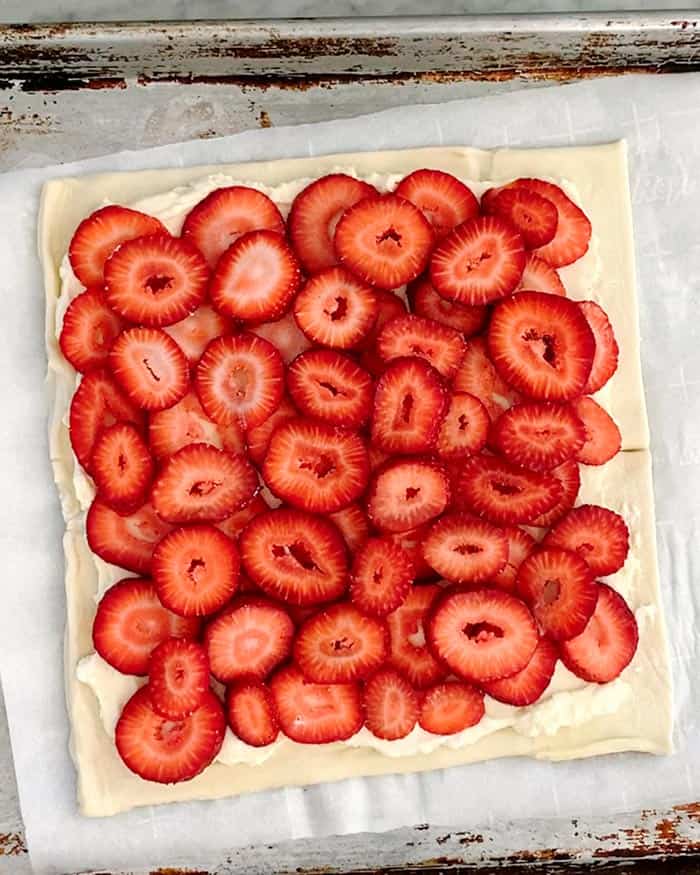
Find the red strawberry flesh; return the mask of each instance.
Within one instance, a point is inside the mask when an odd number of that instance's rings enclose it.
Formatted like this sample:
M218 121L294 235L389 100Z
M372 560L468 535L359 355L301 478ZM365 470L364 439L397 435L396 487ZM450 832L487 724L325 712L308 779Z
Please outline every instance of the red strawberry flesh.
M412 529L437 517L445 510L450 498L450 487L448 474L441 465L428 459L411 458L389 462L375 473L370 484L367 499L367 510L370 521L378 528L387 532L401 532Z
M149 677L148 690L153 708L161 716L176 720L187 716L205 703L209 689L209 667L205 651L198 642L177 638L169 638L157 646L150 656L148 672Z

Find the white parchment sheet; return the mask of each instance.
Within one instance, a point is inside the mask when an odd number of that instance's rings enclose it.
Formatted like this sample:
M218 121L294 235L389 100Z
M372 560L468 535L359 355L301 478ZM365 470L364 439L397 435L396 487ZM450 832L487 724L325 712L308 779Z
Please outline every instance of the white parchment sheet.
M491 820L605 813L700 800L700 637L696 631L700 610L700 75L665 76L629 76L445 104L393 109L380 114L316 125L252 131L228 138L168 146L55 167L0 175L0 380L0 559L3 573L0 618L0 665L22 807L33 864L38 873L62 873L90 869L124 869L171 864L201 866L236 846L359 831L381 831L417 823L474 828ZM83 819L76 810L74 773L67 749L68 727L63 696L62 653L65 609L61 541L63 523L49 465L44 386L43 285L35 248L38 196L47 178L110 170L127 170L435 145L548 146L605 142L623 137L629 141L640 300L643 366L652 437L661 582L667 615L676 694L676 753L669 757L622 755L558 764L511 758L426 774L351 780L312 788L267 792L219 802L163 806L106 819Z

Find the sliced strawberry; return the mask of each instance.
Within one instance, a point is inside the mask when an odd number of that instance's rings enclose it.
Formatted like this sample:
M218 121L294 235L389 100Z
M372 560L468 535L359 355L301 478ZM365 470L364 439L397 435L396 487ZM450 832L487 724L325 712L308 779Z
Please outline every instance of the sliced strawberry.
M245 429L260 425L275 409L281 401L284 389L284 367L280 354L270 342L251 333L245 332L234 337L222 337L210 342L197 367L195 383L197 393L206 412L217 424L226 425L237 422Z
M116 510L128 512L141 506L146 499L154 471L154 463L148 448L140 432L134 425L127 423L118 423L103 430L96 442L91 461L91 472L101 500Z
M441 239L462 222L479 215L479 202L469 188L453 175L439 170L427 169L419 169L404 177L395 189L395 194L408 200L420 209L433 228L436 239Z
M513 525L530 523L537 516L550 510L561 497L562 487L558 480L550 474L519 468L504 460L482 454L466 459L457 480L456 495L461 505L482 517L495 523Z
M513 464L539 471L547 471L576 456L585 442L585 428L570 404L542 401L520 403L505 411L495 422L490 438L493 448Z
M460 732L479 723L485 713L483 693L475 687L462 681L450 680L431 686L425 692L420 707L419 724L422 729L435 735L448 735Z
M279 735L279 725L276 716L273 697L268 687L260 681L242 680L227 689L226 708L228 723L234 735L246 744L256 747L263 747L273 743Z
M594 301L577 302L593 332L596 346L591 371L583 390L584 394L593 394L603 387L617 370L619 353L619 349L612 326L605 311Z
M578 463L572 459L567 461L549 471L549 475L557 479L561 485L562 489L561 497L550 510L537 516L531 521L530 525L538 527L547 527L552 525L560 519L574 504L580 488L580 473Z
M350 595L351 601L363 612L369 615L383 617L395 610L400 606L407 596L413 580L413 563L409 555L389 537L373 537L366 541L355 555L351 572Z
M526 248L531 250L549 243L556 233L558 217L557 208L550 200L528 189L505 188L486 201L485 213L498 216L513 225L522 237Z
M528 291L518 293L499 303L495 308L488 331L488 345L490 357L501 377L516 389L531 398L554 401L569 400L581 394L589 376L595 351L595 341L584 315L575 302L563 297Z
M396 670L389 668L381 668L364 683L363 702L367 727L376 737L388 740L395 740L407 736L415 726L419 715L420 703L418 694L408 681Z
M385 194L377 197L364 199L348 209L340 218L334 234L334 249L340 261L362 280L384 289L394 289L416 278L426 266L434 240L432 227L421 211L409 201L394 194Z
M458 331L467 337L476 334L483 328L488 312L486 306L471 306L450 301L440 296L428 279L424 277L416 281L408 290L413 310L418 316L433 320Z
M115 729L115 741L118 753L128 768L145 780L168 784L189 780L204 770L214 760L222 745L226 726L223 708L217 696L211 691L207 692L202 705L186 717L175 720L161 716L154 709L147 686L136 692L125 705Z
M220 682L229 683L244 678L263 679L290 655L294 631L294 623L282 605L265 598L254 596L244 598L223 611L208 624L205 631L205 645L212 673Z
M276 347L281 356L284 363L288 364L303 352L312 346L311 342L298 326L291 310L281 318L275 321L262 323L248 326L249 331L266 340Z
M467 350L452 384L455 391L468 393L478 398L485 407L492 421L497 419L504 410L519 400L519 395L500 376L488 356L486 343L484 337L472 337L467 343Z
M583 631L594 610L598 594L597 585L587 564L578 554L569 550L547 547L537 551L524 560L518 572L516 582L517 593L530 607L542 631L556 641L570 639Z
M367 510L370 521L379 529L390 532L400 532L412 529L440 515L448 505L450 498L450 484L447 472L441 465L429 459L411 458L410 459L390 461L376 472L372 479L367 495Z
M97 497L89 509L86 519L86 531L88 543L92 551L105 561L139 574L150 574L152 555L156 543L170 531L172 527L159 518L151 504L147 503L133 513L126 515L121 514L112 509Z
M369 522L365 513L360 504L354 503L347 507L328 515L329 519L336 525L344 539L350 554L354 555L366 542L369 535Z
M314 273L336 264L337 260L333 245L333 237L338 220L345 211L363 198L378 196L375 188L367 183L345 174L336 173L322 177L312 182L295 197L288 218L288 231L293 247L308 273Z
M263 193L245 186L230 186L214 190L195 206L186 217L182 229L183 238L190 240L199 250L213 270L224 251L244 233L264 228L281 234L285 231L283 218L273 201Z
M299 286L301 273L298 261L282 234L268 230L259 230L244 233L220 257L213 275L209 292L211 300L217 311L229 317L247 322L257 322L277 319L287 310Z
M443 416L449 403L447 390L438 372L422 359L413 357L395 359L382 375L376 386L371 424L371 440L381 449L391 453L412 453L428 451L435 446Z
M463 591L449 587L433 607L427 629L427 640L432 651L457 676L479 683L513 675L527 665L535 650L538 640L537 628L533 616L524 602L510 594L497 589L482 589Z
M299 412L285 395L268 418L264 420L261 424L249 429L246 433L246 437L248 445L248 454L256 465L261 466L267 453L272 433L283 423L299 416Z
M450 581L466 583L479 583L489 580L504 567L508 556L508 542L502 530L485 521L464 513L454 513L445 515L432 525L423 543L423 554L427 563L444 578Z
M150 580L138 578L127 578L111 586L102 597L98 605L92 631L93 644L98 654L113 667L124 674L146 675L152 651L162 642L172 637L181 638L195 637L199 629L199 620L179 617L163 607Z
M572 509L548 532L543 542L543 546L560 548L577 552L587 563L593 575L600 576L612 574L622 568L629 551L629 530L623 518L618 514L606 508L595 505L585 504Z
M587 682L607 683L615 679L632 660L638 644L638 627L634 616L622 596L606 584L598 583L599 592L595 611L583 632L573 639L563 642L561 646L561 657L564 664L570 671Z
M154 328L131 328L122 332L113 344L108 358L109 366L115 378L129 398L146 411L161 410L172 406L187 393L189 386L189 369L187 360L175 341L162 330Z
M123 328L123 323L120 317L110 309L105 300L101 289L93 288L79 295L71 301L64 315L59 341L60 348L64 356L77 371L85 373L106 364L108 354L112 344Z
M191 368L196 366L209 343L217 337L231 333L232 326L230 321L208 305L202 305L184 319L171 325L166 326L164 330L173 338L185 355Z
M70 242L68 254L72 269L76 276L84 286L102 285L105 262L118 246L129 240L147 235L168 232L159 220L138 211L117 205L109 205L95 211L79 224Z
M483 683L485 693L498 701L508 704L521 707L533 704L539 699L548 687L554 672L559 653L556 645L545 637L541 637L533 655L528 663L523 669L512 676Z
M385 661L388 651L388 629L385 623L379 619L367 616L351 604L344 602L325 608L306 620L298 631L293 650L294 659L307 679L317 683L346 683L366 678Z
M435 248L430 261L430 280L437 292L448 300L472 306L484 305L511 294L520 282L525 263L525 251L522 238L511 224L495 216L480 216L464 223L456 228Z
M209 689L209 666L205 650L200 644L194 641L173 637L165 640L154 649L150 657L148 671L149 678L148 687L152 706L159 715L175 720L185 717L205 703Z
M533 552L537 544L534 538L522 529L516 526L509 526L502 529L507 541L507 556L506 563L500 571L490 577L490 583L500 589L510 592L514 592L517 573L524 560Z
M377 337L377 351L383 360L389 362L402 357L415 356L425 359L431 365L446 379L451 379L456 373L466 350L465 342L459 332L432 320L414 315L405 315L386 323Z
M391 454L386 452L378 447L376 444L370 443L368 446L368 455L370 463L370 468L373 473L390 458Z
M282 508L257 515L242 532L239 543L244 569L252 581L272 596L294 605L312 605L334 600L343 595L347 584L347 558L345 545L337 528L329 520L298 510Z
M374 386L371 375L357 364L354 359L333 350L323 349L314 349L304 353L294 360L287 371L287 387L293 401L302 414L324 420L330 424L352 428L358 428L366 422L371 412Z
M354 683L334 684L319 684L306 680L298 667L291 665L282 668L273 677L270 684L279 723L283 733L297 743L322 744L348 739L357 733L363 725L364 719L360 686Z
M275 495L292 506L312 512L323 513L339 510L356 500L365 490L369 476L369 460L364 443L358 435L320 422L309 421L299 418L282 423L273 433L262 468L264 480Z
M206 443L230 453L242 453L245 449L245 438L238 424L234 423L226 426L217 425L206 415L195 392L191 389L179 402L165 410L157 411L150 414L149 419L148 438L151 449L155 455L161 458L175 453L183 447L193 443Z
M402 532L392 532L387 535L408 554L412 562L414 570L414 579L419 580L433 579L437 576L434 571L426 562L423 556L423 544L431 525L431 520L421 526Z
M105 296L110 307L125 319L144 326L161 327L178 322L194 311L204 301L209 281L209 269L204 259L197 249L186 240L163 233L125 241L110 256L104 266Z
M172 523L220 521L253 498L258 488L257 474L243 454L233 455L206 444L189 444L165 460L154 482L151 497L155 510L162 519Z
M230 538L236 540L247 524L256 516L270 509L267 503L260 495L256 495L252 500L243 507L216 524L219 529Z
M431 607L443 590L436 583L426 585L414 585L402 605L387 617L390 636L390 648L389 663L404 675L414 687L423 688L443 679L447 673L441 663L436 660L426 643L425 632Z
M378 307L375 320L369 331L358 345L358 349L361 351L360 364L373 375L378 376L382 374L386 368L386 364L376 351L376 339L383 326L388 322L408 312L403 299L393 292L381 289L375 289L374 292Z
M463 392L456 392L451 395L448 408L440 427L436 444L436 450L439 456L448 461L458 461L479 452L485 447L488 437L490 421L489 414L485 406L476 396Z
M164 537L156 546L152 560L152 576L159 598L165 607L182 616L202 616L214 613L232 597L238 588L240 564L238 550L234 541L213 525L199 524L175 529Z
M576 455L576 459L583 464L592 465L602 465L609 461L620 451L622 441L621 434L618 427L610 415L593 399L587 396L581 396L570 403L583 424L585 432L585 441Z
M566 290L555 268L542 259L530 252L528 254L518 290L528 290L562 296L566 296Z

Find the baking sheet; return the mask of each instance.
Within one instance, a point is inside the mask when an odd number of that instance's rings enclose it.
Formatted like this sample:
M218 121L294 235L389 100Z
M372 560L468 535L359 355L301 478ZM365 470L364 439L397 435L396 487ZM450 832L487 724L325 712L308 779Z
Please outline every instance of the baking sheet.
M693 801L700 798L700 690L691 683L699 666L695 632L699 600L692 586L700 571L700 285L700 239L695 229L699 182L700 76L627 77L449 104L392 110L375 116L313 126L248 132L231 138L178 145L48 169L0 176L0 288L4 303L0 349L3 380L0 533L4 570L0 662L21 800L33 863L38 872L178 865L205 865L233 846L347 832L378 831L423 822L446 826L477 827L486 820L593 814ZM430 145L467 144L485 148L601 142L621 137L629 139L636 232L645 379L654 454L661 578L668 616L677 695L677 754L663 758L628 755L556 764L519 760L494 761L432 774L377 778L253 795L234 800L138 810L109 820L86 820L76 814L74 776L67 752L68 731L62 692L62 634L64 611L60 541L63 525L51 480L46 439L41 276L35 253L36 208L40 184L49 177L91 172Z

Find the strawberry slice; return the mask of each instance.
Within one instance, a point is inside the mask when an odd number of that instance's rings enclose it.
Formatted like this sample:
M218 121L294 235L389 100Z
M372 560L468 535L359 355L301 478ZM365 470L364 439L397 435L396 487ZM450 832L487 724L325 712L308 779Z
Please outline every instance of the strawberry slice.
M562 488L561 497L553 507L548 511L535 517L530 524L537 527L549 527L559 520L574 504L580 488L580 473L578 463L573 460L568 460L547 473L558 480Z
M249 326L248 330L271 343L279 352L284 363L288 364L303 352L310 348L312 344L298 326L291 310L278 320Z
M245 449L245 438L238 424L234 423L227 426L220 426L208 418L194 390L190 390L179 402L165 410L157 411L150 414L148 432L149 445L153 453L160 458L174 454L183 447L195 443L206 443L230 453L242 453Z
M584 631L576 637L561 644L561 657L564 665L577 676L588 682L607 683L615 679L632 660L638 644L638 627L634 616L622 596L606 584L598 583L599 593L595 611Z
M556 270L545 261L530 252L528 254L518 290L528 290L562 296L566 296L566 290Z
M421 705L418 724L426 731L436 735L448 735L460 732L479 723L485 713L483 693L469 684L459 681L446 681L426 689Z
M208 624L205 631L205 646L212 674L222 683L230 683L243 678L263 679L275 668L290 656L294 631L294 625L284 606L265 598L256 596L244 598L223 611Z
M395 610L401 605L407 596L413 580L413 564L409 555L389 537L373 537L366 541L355 555L351 571L350 594L351 601L363 612L372 616L383 617Z
M248 453L253 462L258 466L262 465L268 450L271 437L276 428L287 421L299 417L299 412L285 395L268 418L264 420L261 424L249 429L246 433L246 437L248 445Z
M168 784L190 780L212 763L221 748L226 726L223 708L217 696L212 691L207 692L202 705L186 717L175 720L159 715L154 709L149 691L147 686L137 691L125 705L115 729L115 741L118 753L128 768L145 780Z
M443 679L447 673L441 663L437 661L426 644L425 631L431 607L443 590L436 584L412 586L406 599L401 606L386 617L390 635L390 645L389 664L397 669L415 688L424 688Z
M287 371L287 386L292 399L302 414L324 420L330 424L352 428L359 428L368 420L371 413L374 389L372 376L348 356L329 349L314 349L304 353L294 360Z
M377 314L373 324L368 332L358 345L358 349L361 351L360 364L373 375L378 376L382 374L386 368L386 364L376 351L376 338L385 324L395 318L404 315L408 312L403 299L393 292L375 288L374 292L377 303Z
M436 577L434 570L427 564L423 556L423 543L432 523L428 521L420 526L403 532L392 532L387 535L407 553L412 562L414 570L414 579L419 580L432 579Z
M503 703L521 707L533 704L540 698L547 688L553 676L559 654L557 646L550 639L540 638L534 653L527 665L519 672L509 677L483 683L483 688L487 695Z
M358 435L320 422L309 421L299 418L282 423L272 435L262 469L264 480L275 495L292 506L312 512L323 513L339 510L356 500L365 490L369 476L369 461L364 443Z
M512 293L519 283L524 269L526 255L522 238L514 227L497 216L479 216L460 225L436 246L430 261L430 280L437 292L447 300L473 306L487 304Z
M490 583L494 586L508 592L514 592L517 573L524 560L536 549L537 543L533 537L522 529L516 526L509 526L502 529L507 541L507 556L506 563L498 573L491 576Z
M143 415L136 405L125 395L107 370L99 368L85 375L80 382L71 402L69 417L69 429L72 448L79 462L86 471L90 472L90 461L96 440L103 429L118 422L129 422L140 428L143 424Z
M539 550L524 560L518 572L516 582L517 593L530 607L541 629L554 640L565 640L574 637L583 631L594 610L598 594L597 585L587 564L578 554L568 550L551 547Z
M500 377L488 356L485 339L481 337L473 337L467 343L466 352L452 384L454 391L468 393L478 398L486 408L490 418L495 421L504 410L519 400L517 393Z
M217 311L229 317L247 322L257 322L277 319L287 310L299 286L301 273L298 261L282 234L268 230L249 231L239 237L220 257L213 275L209 292L211 300Z
M347 584L347 556L344 542L335 525L326 519L298 510L282 508L257 515L240 534L239 545L244 569L253 582L272 596L293 605L313 605L337 599L345 592Z
M294 660L301 670L305 678L316 683L346 683L366 678L384 662L387 656L389 635L387 626L382 620L365 615L353 605L345 602L327 607L305 621L297 633L293 649Z
M223 252L244 233L264 228L283 235L285 229L284 222L279 210L271 199L261 192L247 186L230 186L214 190L195 206L185 218L182 228L182 236L196 246L208 263L211 269L215 268Z
M520 234L527 249L531 250L549 243L556 233L558 218L557 208L552 201L528 189L506 187L485 201L484 212L501 218L513 225Z
M256 747L263 747L273 743L279 735L279 724L276 716L273 697L268 687L260 681L243 680L228 688L226 698L226 710L228 723L234 735L246 744Z
M567 401L581 394L589 376L595 352L595 339L583 314L576 303L563 297L528 291L515 294L496 305L488 331L488 345L490 357L501 377L516 389L531 398L554 401Z
M531 523L537 516L553 508L562 495L562 487L558 480L550 474L519 468L504 460L482 454L465 460L461 472L457 478L456 496L464 507L494 523L514 525Z
M252 499L258 488L258 479L255 470L243 454L233 455L206 444L189 444L166 459L154 481L151 497L155 510L163 520L177 524L191 522L216 522L224 519L237 509Z
M172 406L186 394L189 387L189 369L187 360L177 344L170 336L159 328L128 328L121 333L114 343L108 357L109 366L115 378L129 398L145 410L161 410Z
M367 183L345 174L336 173L322 177L312 182L297 195L292 204L288 219L288 232L295 251L308 273L316 273L338 263L333 246L333 238L338 220L345 211L363 198L378 196L376 189Z
M140 432L134 425L127 423L118 423L104 430L97 439L91 460L91 471L100 499L116 510L126 512L137 509L145 502L154 471L154 464L147 445Z
M367 513L372 524L383 531L400 532L415 528L440 515L448 505L450 498L450 481L446 470L439 464L429 459L413 458L388 462L375 473L370 484L367 499Z
M424 359L430 364L446 379L451 379L456 373L467 349L460 333L456 330L429 319L414 315L404 315L386 323L378 335L376 341L378 353L384 361L389 362L402 357L416 356Z
M105 296L110 307L128 321L151 327L162 327L182 320L202 303L206 295L209 281L209 269L200 252L186 240L161 233L129 240L121 244L108 259L104 266Z
M370 463L370 468L372 472L376 471L381 465L388 461L391 455L383 450L376 446L376 444L370 443L368 446L368 455Z
M464 513L454 513L445 515L432 525L423 543L423 554L426 561L436 572L449 581L467 583L479 583L489 580L505 566L508 555L508 541L502 530L485 521Z
M623 518L618 514L606 508L595 505L585 504L572 509L548 532L542 543L545 547L556 547L577 552L586 561L593 575L598 576L610 575L622 568L629 551L629 530Z
M237 422L246 430L264 422L280 403L284 389L284 367L280 354L270 342L251 333L245 332L233 337L221 337L209 344L197 367L195 379L196 391L207 414L217 423L226 425Z
M377 315L377 297L372 287L341 266L324 269L309 279L298 294L293 307L294 317L299 327L308 338L315 343L327 346L346 349L357 346L369 332Z
M162 642L170 638L192 638L198 634L199 620L181 618L163 607L150 580L138 578L127 578L116 583L107 590L98 604L92 631L93 644L98 654L114 668L124 674L147 675L151 652Z
M480 589L464 591L449 587L433 607L427 628L427 641L434 655L447 665L450 670L459 677L479 683L513 675L527 665L537 646L538 636L535 620L524 602L510 594L497 589Z
M336 525L344 540L351 555L355 554L365 543L369 535L369 522L361 504L353 503L347 507L328 515L329 519Z
M432 227L421 211L409 201L394 194L385 194L377 197L363 199L344 212L339 221L334 234L334 249L340 261L362 280L384 289L394 289L416 278L426 266L434 241Z
M593 399L587 396L583 396L571 401L573 409L583 424L585 432L585 441L576 455L577 461L589 465L602 465L609 461L620 451L622 440L620 430L610 415Z
M160 233L167 234L167 229L155 218L135 210L115 205L109 205L95 211L78 225L69 245L68 255L73 271L82 284L87 287L103 284L103 273L105 262L117 247L129 240L147 235Z
M175 529L164 537L156 546L152 560L152 576L159 598L165 607L181 616L202 616L214 613L226 603L237 590L240 565L238 550L234 541L213 525L200 524Z
M236 540L247 524L256 516L270 509L267 503L260 495L256 495L250 502L240 509L216 524L219 529L230 538Z
M404 177L396 187L395 194L408 200L420 209L433 228L436 239L441 239L462 222L479 215L479 203L471 190L455 176L439 170L427 169L419 169Z
M612 326L605 311L594 301L577 302L592 331L596 344L592 368L583 390L584 394L593 394L603 387L617 370L619 353L619 349Z
M164 329L175 341L187 358L190 367L195 367L199 361L209 343L217 337L232 333L232 325L230 321L208 305L202 305L184 319L171 325L167 325Z
M408 290L409 297L412 303L412 310L419 316L433 320L458 331L468 337L477 333L483 328L488 312L486 306L471 306L450 301L440 296L428 279L424 277L415 281Z
M126 515L118 513L96 497L88 511L86 519L86 532L88 543L92 551L105 561L136 573L145 575L150 573L152 556L155 544L173 528L158 517L151 503L147 503L133 513Z
M320 684L307 681L296 666L290 665L279 670L271 680L270 686L279 723L283 733L297 743L312 744L321 744L345 740L356 734L363 725L364 719L360 686L354 683L338 684Z
M124 322L108 307L101 289L93 288L82 293L72 300L64 315L59 341L60 348L64 356L77 371L84 373L106 364L109 351L113 342L122 330Z
M148 687L152 706L159 715L175 720L185 717L205 703L209 689L209 668L206 653L201 645L194 641L173 637L164 641L153 650L150 657L148 671L149 678Z
M448 461L458 461L481 451L486 445L490 423L489 413L484 405L476 396L463 392L456 392L451 395L448 408L440 427L436 444L436 450L439 456Z
M495 421L490 440L494 449L513 464L539 471L548 471L575 456L579 452L585 441L585 428L571 405L543 401L519 403L506 411Z
M381 449L390 453L414 453L428 451L435 446L443 416L449 403L447 390L438 372L422 359L413 357L395 359L381 376L376 386L371 424L371 441Z
M370 732L377 737L388 740L396 740L407 736L417 724L420 708L419 696L416 691L400 673L390 668L381 668L365 682L363 690L363 704L366 717L365 723Z

